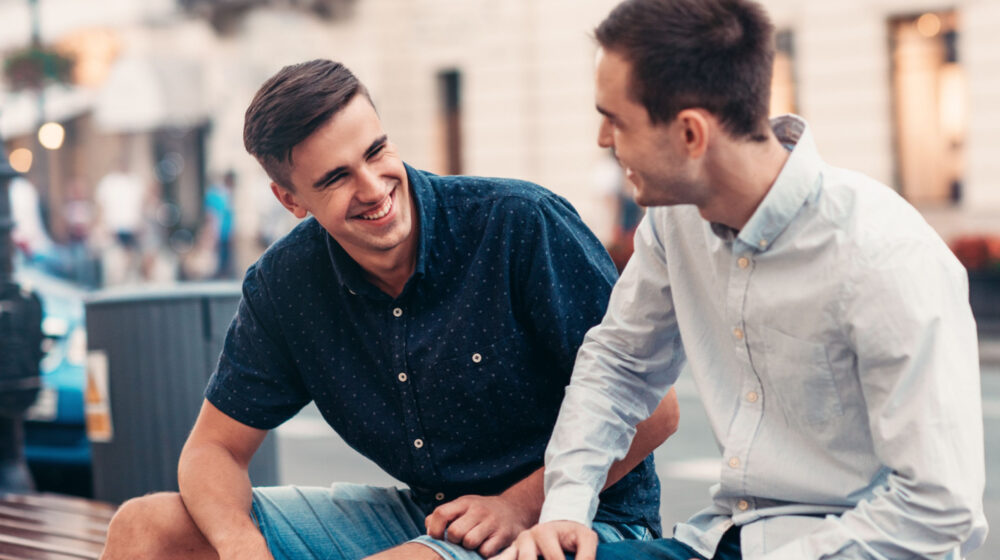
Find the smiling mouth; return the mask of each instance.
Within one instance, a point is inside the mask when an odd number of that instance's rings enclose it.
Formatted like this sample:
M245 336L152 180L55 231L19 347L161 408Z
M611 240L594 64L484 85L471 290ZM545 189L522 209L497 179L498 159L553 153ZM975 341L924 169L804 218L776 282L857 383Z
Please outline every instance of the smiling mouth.
M380 219L389 214L392 209L394 197L393 195L395 191L386 197L384 201L376 207L368 211L358 215L356 217L363 220L372 221Z

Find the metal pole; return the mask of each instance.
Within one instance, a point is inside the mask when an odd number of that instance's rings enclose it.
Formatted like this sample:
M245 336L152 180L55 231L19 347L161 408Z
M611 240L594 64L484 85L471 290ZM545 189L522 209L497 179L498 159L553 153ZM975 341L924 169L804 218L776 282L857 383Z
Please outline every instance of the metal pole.
M0 491L31 491L34 486L24 455L23 414L34 401L40 386L41 333L42 310L39 298L34 294L23 291L13 280L14 247L12 239L13 221L9 190L10 180L18 175L9 165L3 143L0 137Z
M13 265L14 251L12 233L14 224L13 220L9 190L9 185L12 178L18 176L17 172L12 169L8 162L2 142L2 137L0 137L0 293L4 287L13 282Z

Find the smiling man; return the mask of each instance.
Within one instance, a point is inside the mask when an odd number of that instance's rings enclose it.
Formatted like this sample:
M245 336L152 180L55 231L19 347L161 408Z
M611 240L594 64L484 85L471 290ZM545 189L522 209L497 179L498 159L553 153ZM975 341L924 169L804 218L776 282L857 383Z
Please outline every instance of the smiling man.
M577 552L576 559L608 560L879 560L925 558L958 560L983 543L988 528L983 514L984 456L976 330L969 305L966 272L919 213L888 187L862 175L824 163L806 121L793 115L767 119L774 47L773 28L762 6L749 0L625 0L597 27L596 105L603 118L597 143L612 148L636 186L636 201L650 207L636 234L635 252L613 292L605 319L586 335L546 456L544 523L521 535L501 560L563 560L563 549ZM589 528L608 467L627 452L636 423L646 418L688 364L722 455L707 507L674 528L673 538L599 545Z
M206 402L182 453L179 469L180 494L158 494L126 502L112 522L104 558L339 559L476 559L496 553L536 522L542 501L542 458L582 337L602 316L616 275L609 257L566 200L527 182L473 177L441 177L406 166L386 134L363 85L341 64L319 60L284 68L262 86L247 112L244 143L271 176L274 195L297 217L313 216L271 247L246 273L242 301L206 393ZM312 401L346 442L410 487L403 489L337 484L327 488L251 488L246 466L267 433ZM658 486L650 452L677 427L676 399L670 394L646 424L626 457L613 468L594 525L605 541L647 537L659 533Z

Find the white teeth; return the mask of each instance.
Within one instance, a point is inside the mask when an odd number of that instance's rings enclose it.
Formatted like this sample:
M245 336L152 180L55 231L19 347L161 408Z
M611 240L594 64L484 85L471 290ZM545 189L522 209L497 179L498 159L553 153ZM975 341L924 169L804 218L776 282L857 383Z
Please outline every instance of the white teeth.
M361 219L368 220L377 220L387 215L391 209L392 205L392 199L390 195L378 208L370 212L359 216Z

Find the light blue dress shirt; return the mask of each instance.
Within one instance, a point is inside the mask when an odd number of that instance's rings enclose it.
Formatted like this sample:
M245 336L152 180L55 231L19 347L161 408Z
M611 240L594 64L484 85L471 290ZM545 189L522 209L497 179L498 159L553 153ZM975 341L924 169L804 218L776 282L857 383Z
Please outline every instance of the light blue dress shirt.
M988 530L983 512L984 454L976 325L969 309L966 272L920 214L889 188L865 176L824 164L804 120L789 115L771 123L781 142L795 147L774 185L740 233L703 219L694 206L652 207L636 233L636 251L615 288L604 321L586 334L546 457L546 499L540 520L590 521L610 463L625 456L637 424L651 413L687 363L698 388L723 458L719 483L712 487L711 505L675 528L675 537L710 558L722 534L734 524L741 526L742 556L749 560L840 558L956 558L981 545Z

